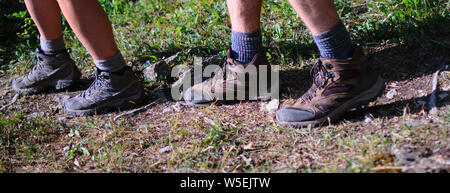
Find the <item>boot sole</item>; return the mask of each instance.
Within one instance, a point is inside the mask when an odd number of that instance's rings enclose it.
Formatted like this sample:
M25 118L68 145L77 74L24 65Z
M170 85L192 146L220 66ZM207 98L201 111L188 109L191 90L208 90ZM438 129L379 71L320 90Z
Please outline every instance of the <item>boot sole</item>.
M215 102L216 101L224 101L222 100L218 100L210 101L202 103L194 103L190 101L184 100L187 106L195 108L200 108L209 106ZM233 101L233 102L246 101L268 101L272 99L270 94L266 95L261 95L256 98L257 99L248 100L250 99L242 100L230 100L230 102Z
M193 108L201 108L209 106L215 102L213 101L211 101L203 103L195 103L188 101L185 100L186 105ZM271 100L266 97L258 97L257 99L249 100L235 100L232 102L247 101L266 101ZM218 101L220 101L219 99Z
M15 84L11 84L14 91L20 94L26 95L35 94L43 91L47 89L63 90L68 88L78 82L81 76L81 73L76 67L75 70L69 75L67 79L62 79L43 82L41 85L35 87L29 88L18 88Z
M144 99L144 95L142 89L139 93L131 97L128 97L124 99L118 99L98 106L94 108L88 109L79 110L73 109L68 109L65 105L64 108L65 112L75 116L88 116L93 115L97 113L103 113L114 110L121 110L121 111L133 108L138 106L142 103ZM132 101L134 102L129 102Z
M292 127L301 128L306 127L310 125L314 127L320 126L328 122L334 122L340 119L344 114L346 112L350 109L357 108L368 105L370 102L375 101L378 97L382 95L385 89L385 83L383 79L378 75L377 80L371 88L356 96L344 103L333 111L328 114L322 118L314 120L297 122L278 122L283 126L288 126Z

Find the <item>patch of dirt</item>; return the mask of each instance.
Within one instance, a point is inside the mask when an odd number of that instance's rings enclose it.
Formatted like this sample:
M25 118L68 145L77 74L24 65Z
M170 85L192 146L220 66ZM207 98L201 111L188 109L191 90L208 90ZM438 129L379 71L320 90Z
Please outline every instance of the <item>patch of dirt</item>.
M251 165L263 166L267 164L272 167L270 171L279 172L302 171L306 168L313 169L327 166L336 162L338 156L356 156L350 151L337 149L336 138L344 138L354 135L363 140L365 135L372 135L383 133L385 138L394 141L403 138L394 131L390 132L393 127L401 128L403 124L419 126L433 123L427 116L425 107L430 91L432 73L450 60L447 49L424 52L420 49L405 48L401 45L390 44L367 48L368 59L387 81L387 88L384 95L364 109L347 113L343 120L335 125L297 130L286 130L278 125L274 115L264 110L267 101L256 101L240 102L233 104L213 105L203 108L191 108L180 102L172 101L168 98L133 116L122 118L116 122L125 122L129 125L121 132L123 147L128 148L122 155L124 160L129 159L133 163L151 165L151 171L163 172L179 170L173 168L174 164L185 164L183 160L175 160L172 151L182 152L197 148L197 144L211 143L209 133L216 127L220 139L229 143L222 151L211 145L200 151L212 156L208 158L216 164L221 164L222 172L247 171ZM86 80L81 86L62 92L48 92L41 94L20 97L15 104L8 108L3 116L10 115L20 110L25 115L51 117L70 126L85 123L90 119L105 123L111 120L121 112L115 112L89 117L74 117L63 112L62 103L66 98L74 96L89 85L90 81ZM449 137L437 144L433 144L434 140L416 141L393 147L390 154L396 157L396 164L403 167L402 172L449 172ZM281 103L298 98L310 85L309 69L290 67L281 70ZM7 104L14 95L9 86L13 76L0 75L0 106ZM336 137L327 143L310 139L313 134L321 135L331 126ZM448 71L443 71L439 80L439 88L448 88L450 84ZM443 113L449 110L449 96L438 99L438 106ZM98 166L92 165L87 159L79 161L84 171L96 171ZM106 125L99 125L99 131L89 130L84 134L92 138L102 139L101 129ZM136 172L149 170L136 168L131 164L124 170ZM32 166L29 165L15 171L34 171ZM152 129L150 133L142 131L136 131L145 126ZM337 167L346 169L345 161L340 160ZM237 156L228 158L226 152L236 152ZM167 96L170 91L166 89L158 96ZM411 122L405 122L405 117L413 117ZM154 97L150 97L148 103L155 101ZM385 163L380 161L374 161L375 165ZM169 141L178 147L168 146ZM215 157L219 150L222 157ZM387 93L394 90L390 98ZM373 158L380 160L391 159L387 158ZM440 93L449 93L444 89ZM172 160L169 165L167 160Z
M409 172L422 173L428 172L437 173L450 173L450 147L448 146L433 148L437 144L412 143L414 144L405 144L394 146L392 152L396 157L398 162L403 166L402 170L405 172Z

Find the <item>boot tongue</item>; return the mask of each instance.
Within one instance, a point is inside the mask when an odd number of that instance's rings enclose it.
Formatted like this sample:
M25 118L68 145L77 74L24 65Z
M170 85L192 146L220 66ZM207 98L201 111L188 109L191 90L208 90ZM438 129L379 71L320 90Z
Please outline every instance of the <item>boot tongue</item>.
M96 69L96 81L98 81L102 84L110 84L111 80L111 76L112 74L111 72L103 71L99 70L101 69Z
M320 60L312 67L311 74L313 81L313 83L310 89L300 98L302 104L305 104L311 101L311 99L315 96L315 92L316 92L318 88L322 87L326 79L326 76L328 72L326 68L322 63Z
M324 65L323 65L321 61L320 61L314 65L312 71L311 70L311 75L313 79L313 84L317 87L321 87L324 83L326 79L327 74L328 76L328 71Z

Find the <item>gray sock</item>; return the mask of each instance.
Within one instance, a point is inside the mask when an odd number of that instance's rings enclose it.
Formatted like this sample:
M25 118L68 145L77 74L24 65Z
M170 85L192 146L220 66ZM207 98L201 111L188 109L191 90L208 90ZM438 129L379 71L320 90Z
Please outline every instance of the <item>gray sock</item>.
M329 30L322 33L316 36L313 36L316 43L319 49L321 56L325 58L336 59L345 59L349 57L353 54L353 48L351 40L347 31L343 23L341 21Z
M52 54L54 53L65 49L65 43L62 36L58 38L53 40L45 40L41 38L40 39L40 44L41 48L44 52L44 53L48 54Z
M256 54L261 53L262 53L263 49L262 42L262 37L261 32L260 30L252 32L246 33L232 31L231 39L232 45L231 47L233 58L238 61L242 63L246 64L250 63Z
M126 63L120 51L118 51L116 55L100 60L94 60L94 62L96 65L96 67L102 71L109 72L115 72L120 70L126 67Z

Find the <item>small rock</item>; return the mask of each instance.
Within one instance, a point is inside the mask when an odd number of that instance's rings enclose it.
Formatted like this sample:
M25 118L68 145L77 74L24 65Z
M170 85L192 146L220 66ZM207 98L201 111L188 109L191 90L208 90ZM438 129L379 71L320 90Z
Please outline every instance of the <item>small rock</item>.
M427 121L425 120L420 120L408 119L410 120L406 120L405 123L406 124L409 126L414 127L416 127L422 125L427 124Z
M176 102L176 104L172 105L172 108L177 112L181 110L182 106L181 102Z
M365 114L364 117L364 122L368 123L372 121L372 115L370 114Z
M423 90L419 89L418 91L417 89L417 96L425 96L427 93Z
M192 69L189 68L189 67L182 65L178 65L171 70L175 72L173 72L175 77L174 78L178 80L171 85L171 89L175 89L175 92L177 89L180 94L179 96L172 96L173 100L181 100L184 92L187 88L184 88L185 82L189 87L192 83Z
M167 146L163 148L162 147L159 151L159 153L162 153L170 151L174 148L172 147L174 146L170 145L168 146Z
M62 109L64 108L62 104L58 104L58 105L54 107L55 110Z
M430 109L428 113L430 118L437 118L440 114L439 109L436 107L432 108L431 111Z
M204 117L204 120L205 122L210 124L214 126L217 126L215 122L212 120L206 117Z
M444 87L443 86L442 91L450 91L450 85L448 85Z
M246 150L253 150L252 145L254 145L250 142L249 144L243 146L243 149Z
M54 94L53 101L58 103L59 104L64 104L65 101L70 98L70 96L61 94L56 94L55 96Z
M59 117L56 119L60 122L64 122L66 119L66 117Z
M4 96L8 94L8 93L12 91L8 89L3 89L5 90L0 90L0 96Z
M169 107L167 107L163 109L162 113L166 113L171 111L171 108Z
M273 99L265 106L266 109L269 113L273 113L278 109L279 105L279 99Z
M29 115L28 114L28 118L36 118L40 116L44 116L45 114L45 112L35 112L33 113Z
M174 89L178 90L181 94L180 96L172 96L173 100L180 100L182 99L182 95L187 89L188 88L184 88L184 84L189 85L193 84L196 79L199 79L204 80L203 74L199 73L195 74L193 66L178 65L171 69L171 70L173 74L172 74L176 80L171 86ZM201 66L202 70L204 70L207 66L212 65L219 65L222 61L219 56L220 55L215 55L204 58L202 56L201 60L196 60L201 62L195 63L196 59L194 58L194 66L197 65ZM195 58L200 59L199 56Z
M152 81L156 81L157 77L160 76L167 76L170 71L170 68L168 64L163 60L164 61L161 61L151 64L143 70L143 74L145 78L146 79Z
M183 52L181 51L165 59L152 64L151 64L143 70L144 77L148 80L152 81L156 81L156 78L159 77L165 77L170 75L171 70L170 70L173 65L176 61L177 57Z
M397 91L394 89L392 90L391 90L386 94L386 98L391 99L395 96L397 95Z
M417 160L417 158L413 153L409 153L403 152L398 154L397 153L396 157L399 162L399 163L404 164L408 164Z

